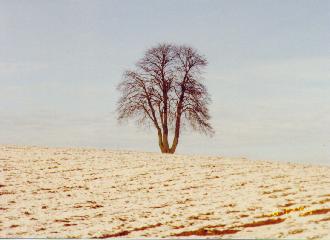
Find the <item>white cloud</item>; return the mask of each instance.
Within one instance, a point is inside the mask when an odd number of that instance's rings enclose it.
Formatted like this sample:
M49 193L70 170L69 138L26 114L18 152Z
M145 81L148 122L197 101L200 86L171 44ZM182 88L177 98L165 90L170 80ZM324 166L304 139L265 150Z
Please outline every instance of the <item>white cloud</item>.
M316 57L314 58L298 58L260 62L250 63L235 69L224 70L219 77L219 73L217 71L217 76L213 76L220 81L235 83L239 82L251 82L252 79L254 83L266 82L268 83L273 82L282 84L308 82L312 83L318 81L330 80L330 57Z
M0 62L0 74L9 74L24 73L42 70L47 68L48 66L47 64L43 63L35 63L37 62L31 63L23 63L5 62Z

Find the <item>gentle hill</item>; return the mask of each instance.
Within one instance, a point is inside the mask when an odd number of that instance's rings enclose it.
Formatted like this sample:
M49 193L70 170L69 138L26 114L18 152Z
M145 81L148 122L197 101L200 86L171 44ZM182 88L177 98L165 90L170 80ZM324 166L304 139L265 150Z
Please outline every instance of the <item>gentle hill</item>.
M116 151L76 148L56 148L0 146L0 237L10 238L45 237L85 238L106 237L194 237L255 238L330 238L330 167L265 161L256 161L239 158L173 155L150 153Z

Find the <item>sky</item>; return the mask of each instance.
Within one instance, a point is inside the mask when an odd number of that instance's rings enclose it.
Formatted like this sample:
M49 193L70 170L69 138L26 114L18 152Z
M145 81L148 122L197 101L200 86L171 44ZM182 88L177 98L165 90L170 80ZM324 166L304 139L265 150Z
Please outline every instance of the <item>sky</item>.
M211 138L187 130L183 132L177 150L177 154L201 154L269 160L322 164L330 164L330 0L290 0L286 1L270 0L173 0L165 1L143 0L100 0L96 1L82 0L0 0L0 144L33 145L61 147L88 147L159 152L155 129L137 128L133 121L121 125L117 122L115 109L119 94L116 88L125 70L134 69L134 65L143 55L145 50L160 43L186 44L195 48L208 59L209 64L204 73L204 82L213 100L209 107L212 118L211 122L216 132Z

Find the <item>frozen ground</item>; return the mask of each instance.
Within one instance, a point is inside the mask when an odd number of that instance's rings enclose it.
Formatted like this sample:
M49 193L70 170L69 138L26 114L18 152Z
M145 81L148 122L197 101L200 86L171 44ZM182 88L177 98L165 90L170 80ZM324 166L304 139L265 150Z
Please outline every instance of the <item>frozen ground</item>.
M254 160L200 156L166 155L148 153L85 149L0 146L0 237L10 238L53 237L78 238L135 237L181 237L266 238L300 238L330 239L330 167Z

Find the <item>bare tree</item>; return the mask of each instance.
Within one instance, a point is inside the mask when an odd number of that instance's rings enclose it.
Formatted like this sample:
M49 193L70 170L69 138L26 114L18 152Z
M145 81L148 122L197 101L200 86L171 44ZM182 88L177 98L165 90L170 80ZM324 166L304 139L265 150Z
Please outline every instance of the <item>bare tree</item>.
M189 124L193 129L208 135L213 135L213 129L209 122L210 117L208 109L210 98L206 88L201 82L202 69L207 65L207 60L194 49L188 46L177 46L170 44L161 44L148 50L143 57L136 65L136 71L125 71L123 81L119 84L118 89L121 93L121 98L119 99L117 109L119 121L130 118L135 118L139 124L151 124L156 128L158 137L158 143L162 153L174 153L178 144L182 126ZM173 140L171 145L169 141L169 133L173 134Z

